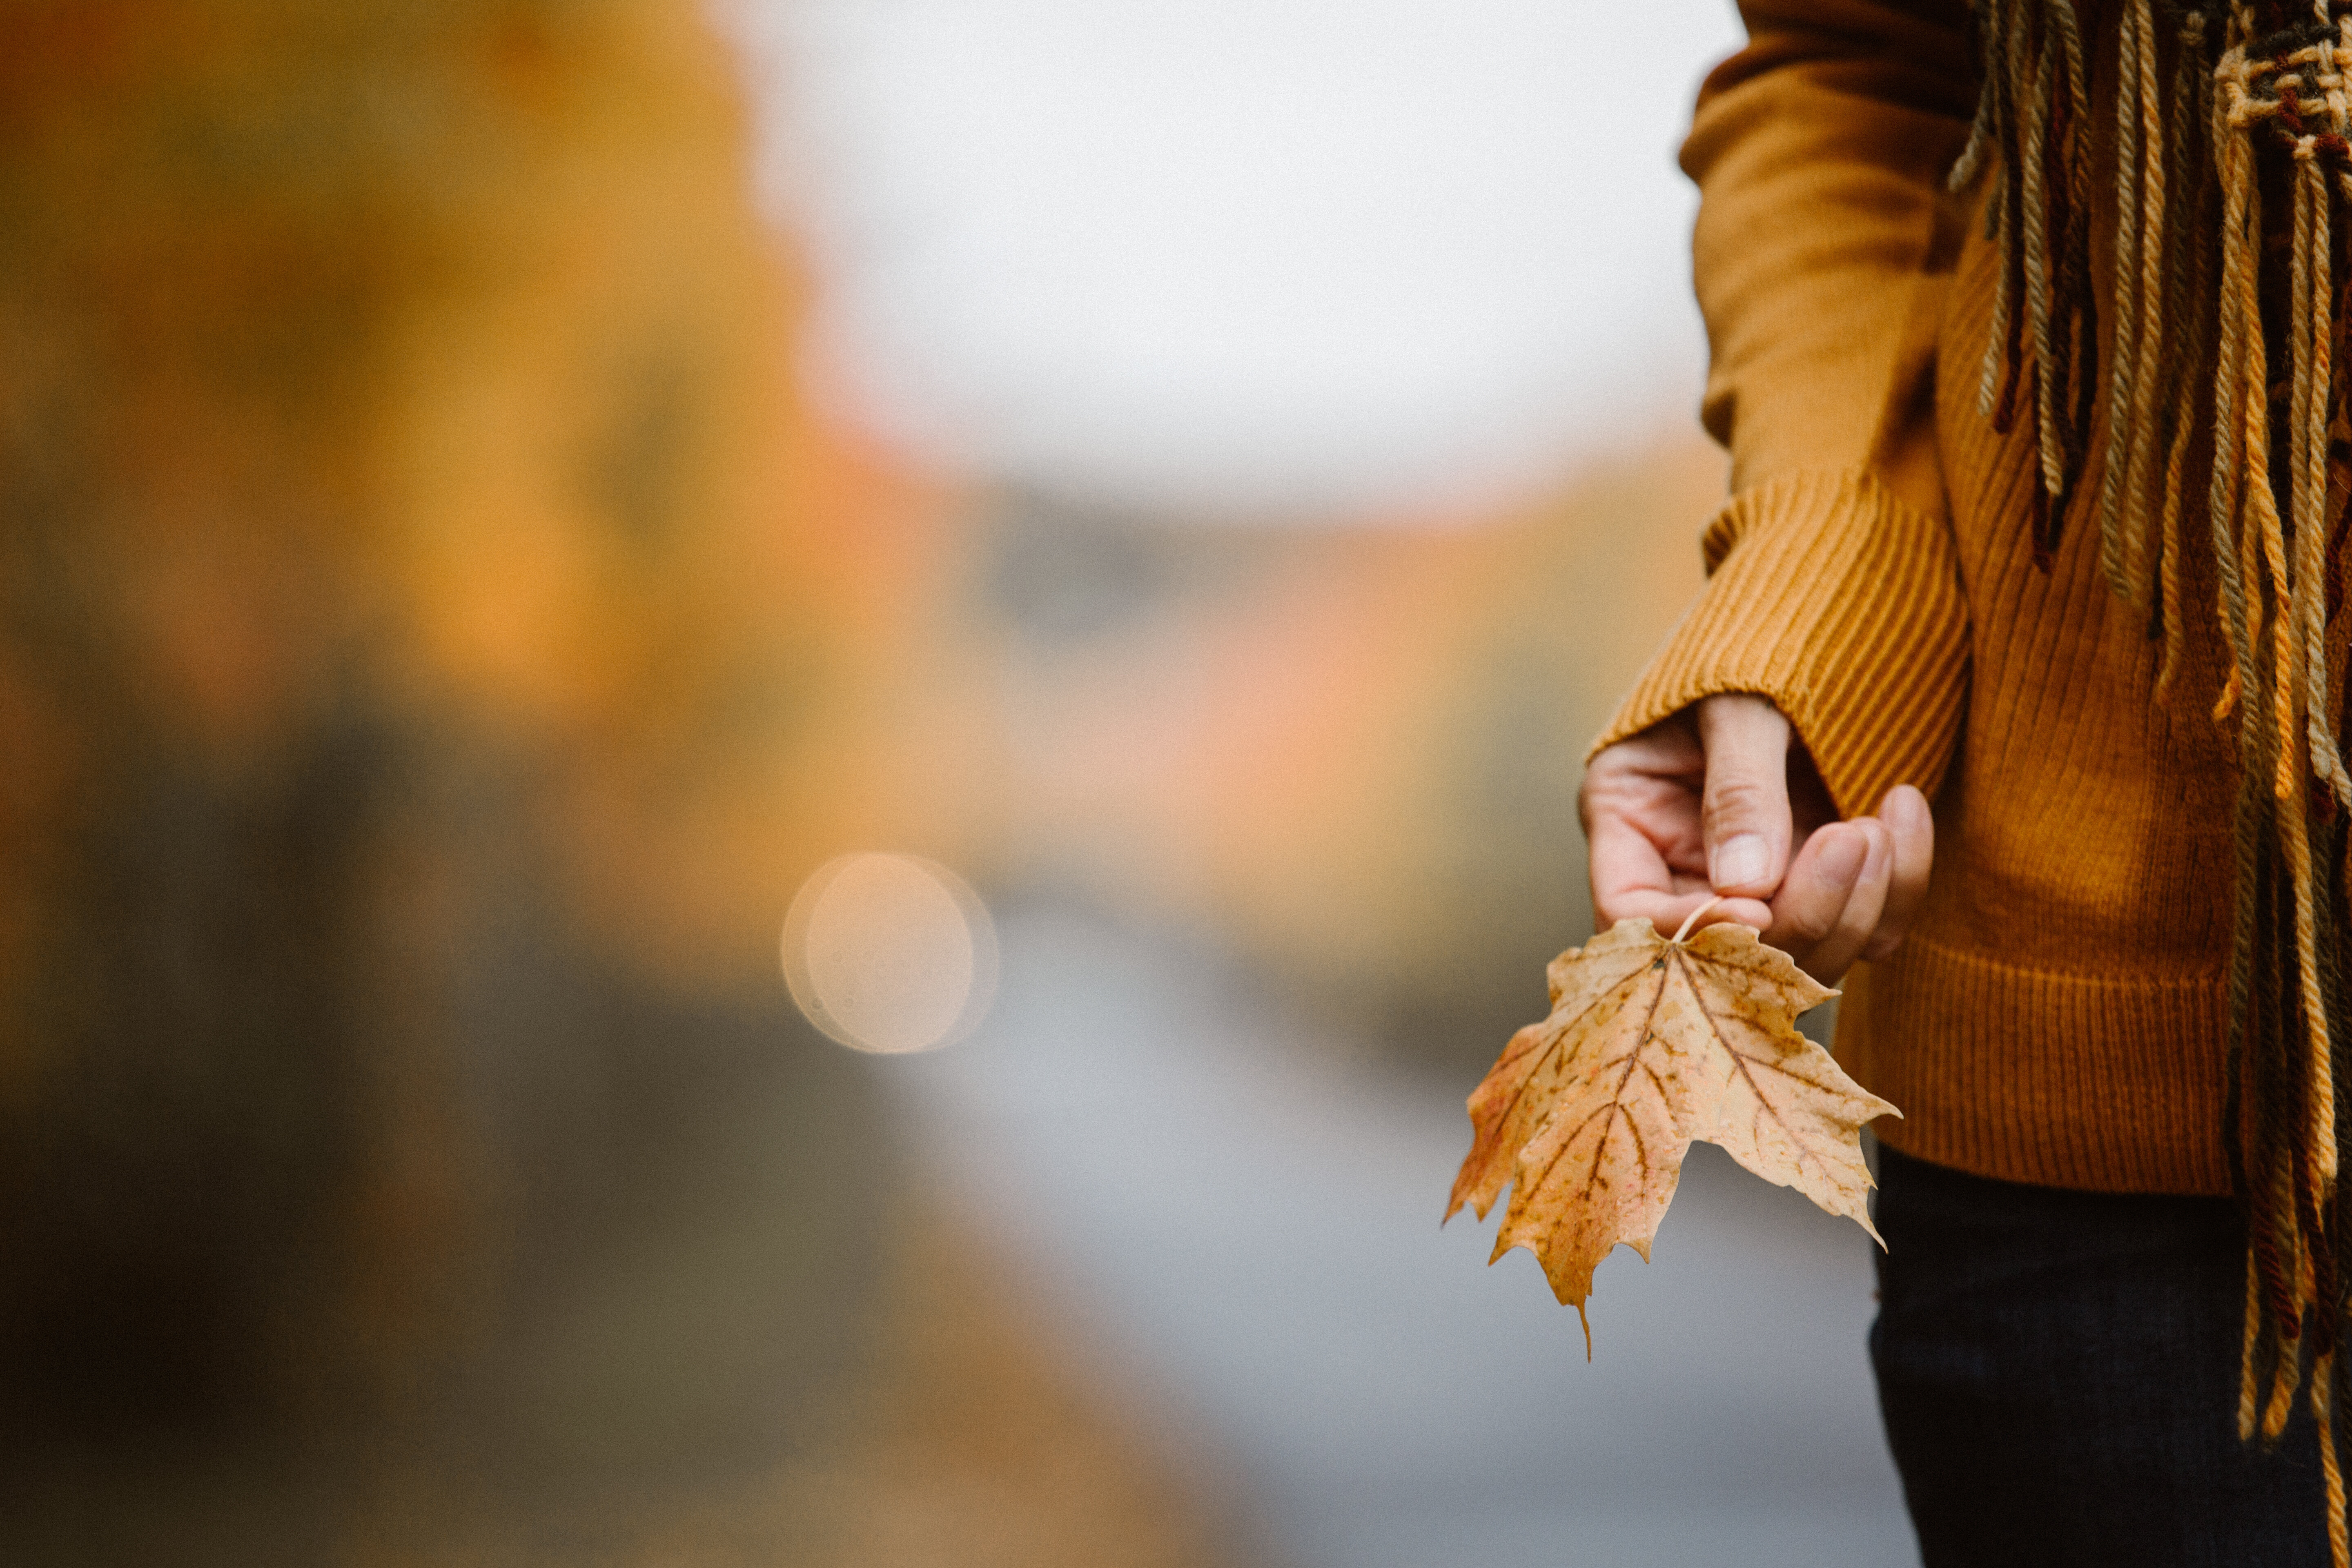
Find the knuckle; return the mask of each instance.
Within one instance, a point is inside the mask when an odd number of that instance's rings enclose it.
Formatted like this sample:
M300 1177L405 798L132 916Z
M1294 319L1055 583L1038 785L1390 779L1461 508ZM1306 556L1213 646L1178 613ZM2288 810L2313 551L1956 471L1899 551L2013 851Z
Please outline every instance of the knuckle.
M1769 816L1775 803L1773 793L1764 782L1746 775L1710 773L1702 807L1707 827L1758 825Z
M1787 912L1783 919L1790 942L1810 945L1824 941L1834 928L1834 918L1829 912L1816 909L1800 909Z

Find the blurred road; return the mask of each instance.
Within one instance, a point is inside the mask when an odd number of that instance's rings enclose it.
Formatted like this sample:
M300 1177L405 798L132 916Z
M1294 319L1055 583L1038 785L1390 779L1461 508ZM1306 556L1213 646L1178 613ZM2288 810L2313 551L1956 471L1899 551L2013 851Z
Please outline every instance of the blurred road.
M1699 1146L1647 1268L1622 1248L1601 1269L1591 1307L1595 1358L1588 1366L1573 1311L1556 1306L1529 1257L1483 1268L1493 1224L1436 1223L1468 1134L1463 1084L1417 1081L1302 1031L1201 950L1047 907L1005 916L1003 990L982 1034L945 1053L885 1064L919 1146L971 1219L1011 1247L1039 1289L1041 1316L1114 1393L1158 1407L1234 1479L1268 1556L1290 1568L1433 1568L1478 1561L1602 1568L1915 1563L1918 1561L1878 1424L1864 1350L1872 1287L1866 1237Z

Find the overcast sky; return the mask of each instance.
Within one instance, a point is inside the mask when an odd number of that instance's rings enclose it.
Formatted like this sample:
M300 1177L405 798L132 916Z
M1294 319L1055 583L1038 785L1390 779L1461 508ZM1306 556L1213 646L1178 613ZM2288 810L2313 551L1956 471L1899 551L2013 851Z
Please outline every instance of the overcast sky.
M814 250L823 294L819 371L868 423L930 461L1117 507L1167 512L1308 514L1407 509L1547 483L1597 449L1693 416L1703 346L1686 290L1690 193L1672 162L1698 76L1740 36L1729 0L719 0L733 6L763 91L770 199Z

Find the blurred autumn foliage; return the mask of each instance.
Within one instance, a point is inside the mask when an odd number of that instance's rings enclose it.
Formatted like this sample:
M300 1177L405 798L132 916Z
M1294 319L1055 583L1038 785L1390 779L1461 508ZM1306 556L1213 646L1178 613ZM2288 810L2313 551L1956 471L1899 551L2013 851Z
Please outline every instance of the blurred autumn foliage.
M223 781L284 765L290 740L355 700L482 734L532 758L572 874L628 894L602 907L669 962L726 973L722 931L763 931L814 852L880 815L863 729L936 558L937 504L810 416L790 371L802 292L743 190L742 114L725 56L687 6L611 0L478 5L110 4L12 7L0 110L6 451L10 716L47 765L9 781L9 851L31 857L103 765L100 733L131 736ZM10 877L12 949L39 930L37 881Z
M38 1458L18 1487L131 1432L332 1446L334 1434L458 1430L501 1463L579 1475L760 1447L807 1380L838 1362L864 1257L850 1215L882 1143L862 1079L781 1026L772 943L783 900L824 854L895 834L889 716L938 548L940 504L816 417L796 389L792 348L804 292L748 197L745 114L730 59L692 5L660 0L10 0L0 17L0 1427Z
M1360 1030L1420 1059L1484 1062L1583 921L1570 797L1581 744L1696 576L1691 539L1721 479L1697 441L1666 441L1508 517L1256 532L1080 514L1046 498L958 494L910 473L812 401L799 359L810 289L749 192L750 123L734 61L686 0L0 0L0 1558L46 1562L570 1562L605 1558L461 1521L484 1496L588 1497L618 1510L609 1488L765 1477L748 1535L845 1568L873 1542L944 1563L988 1521L994 1562L1090 1563L1122 1539L1172 1564L1211 1553L1182 1508L1063 1389L1017 1306L975 1317L956 1284L992 1267L972 1248L908 1265L888 1120L868 1075L785 1016L773 946L782 908L809 869L844 848L908 847L958 863L995 894L1035 889L1214 930ZM878 1332L881 1395L863 1418L827 1415ZM1118 1501L1020 1525L1071 1487ZM847 1458L791 1459L837 1430ZM922 1487L956 1475L970 1509Z

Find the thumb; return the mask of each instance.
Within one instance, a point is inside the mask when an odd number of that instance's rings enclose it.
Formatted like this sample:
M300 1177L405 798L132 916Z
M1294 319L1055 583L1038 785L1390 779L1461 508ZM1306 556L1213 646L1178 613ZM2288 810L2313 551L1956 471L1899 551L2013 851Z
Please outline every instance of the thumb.
M1769 898L1778 887L1786 870L1792 836L1786 773L1790 731L1788 721L1768 700L1742 693L1710 697L1700 705L1698 725L1706 759L1701 822L1710 883L1718 894Z

